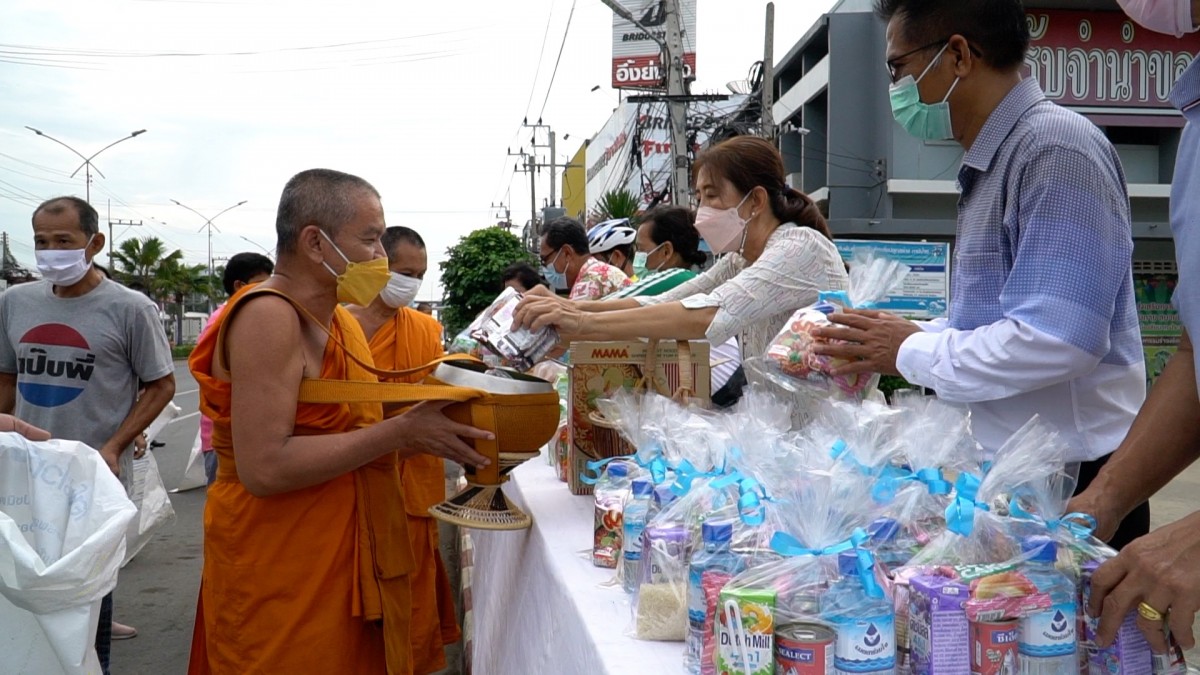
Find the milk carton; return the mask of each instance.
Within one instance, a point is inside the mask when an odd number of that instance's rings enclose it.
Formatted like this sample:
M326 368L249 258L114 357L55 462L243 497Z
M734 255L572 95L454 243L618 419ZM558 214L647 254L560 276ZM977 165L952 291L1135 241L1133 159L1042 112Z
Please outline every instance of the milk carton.
M970 628L965 609L970 589L962 583L947 578L930 576L919 576L910 580L908 629L911 646L911 672L915 675L970 675Z

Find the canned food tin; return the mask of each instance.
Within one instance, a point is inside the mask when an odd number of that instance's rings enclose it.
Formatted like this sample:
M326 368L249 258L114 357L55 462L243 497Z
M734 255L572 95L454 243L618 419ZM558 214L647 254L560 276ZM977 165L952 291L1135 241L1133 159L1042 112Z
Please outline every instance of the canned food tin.
M805 623L795 623L779 626L776 631L775 671L777 675L834 675L834 652L836 640L835 632L830 628L819 624Z

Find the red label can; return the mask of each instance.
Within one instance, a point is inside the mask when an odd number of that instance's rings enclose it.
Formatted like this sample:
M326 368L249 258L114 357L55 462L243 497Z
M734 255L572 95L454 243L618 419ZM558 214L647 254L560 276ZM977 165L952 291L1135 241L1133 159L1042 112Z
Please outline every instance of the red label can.
M834 652L837 634L830 628L819 624L796 623L779 626L775 634L775 672L780 675L834 675Z
M1017 675L1019 654L1018 654L1019 622L1014 620L992 622L971 622L971 667L972 675Z

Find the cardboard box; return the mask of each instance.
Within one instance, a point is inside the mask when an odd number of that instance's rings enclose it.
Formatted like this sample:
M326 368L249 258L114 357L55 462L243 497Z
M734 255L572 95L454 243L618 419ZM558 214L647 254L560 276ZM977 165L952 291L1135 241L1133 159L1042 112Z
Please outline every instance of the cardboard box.
M606 457L596 447L596 432L588 416L597 409L596 401L610 396L619 389L630 389L642 378L650 343L641 341L617 342L583 342L572 345L570 356L570 369L568 483L573 494L580 495L591 494L591 487L579 480L588 462ZM650 390L672 396L680 388L679 343L672 341L657 342L653 378ZM706 341L690 342L693 397L706 403L711 399L710 347Z

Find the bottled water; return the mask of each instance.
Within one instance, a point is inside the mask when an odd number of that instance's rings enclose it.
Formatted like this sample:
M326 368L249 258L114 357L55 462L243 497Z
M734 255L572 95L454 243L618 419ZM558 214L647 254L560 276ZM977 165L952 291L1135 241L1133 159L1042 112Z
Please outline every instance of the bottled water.
M835 673L865 673L891 675L896 671L895 613L892 604L885 598L872 598L863 586L858 573L857 558L853 551L839 555L838 564L841 577L821 600L821 616L834 627L836 634Z
M1057 545L1051 538L1038 536L1027 538L1022 544L1023 551L1032 557L1024 569L1025 576L1043 593L1051 597L1051 608L1020 620L1019 654L1020 672L1024 675L1055 675L1078 672L1077 643L1077 596L1075 584L1071 578L1056 569Z
M700 673L704 644L707 607L702 581L704 574L711 571L721 571L732 575L739 573L743 566L742 560L732 552L733 523L729 521L719 521L709 520L702 525L703 549L695 552L690 563L688 573L688 617L689 621L685 657L685 671L693 675Z
M643 546L643 532L645 528L653 489L652 482L639 479L632 481L630 498L625 505L623 516L623 544L622 563L623 567L622 582L624 590L631 594L636 590L641 576L641 561Z

